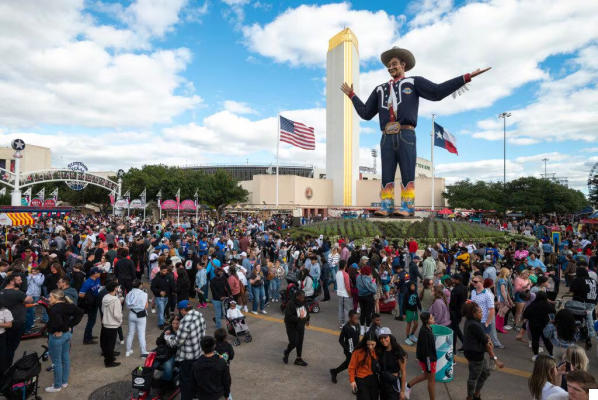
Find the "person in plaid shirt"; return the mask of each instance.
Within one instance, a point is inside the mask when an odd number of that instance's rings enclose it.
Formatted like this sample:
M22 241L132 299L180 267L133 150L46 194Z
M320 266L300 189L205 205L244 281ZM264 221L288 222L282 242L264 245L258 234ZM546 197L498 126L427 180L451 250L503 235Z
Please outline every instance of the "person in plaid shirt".
M178 303L178 308L183 317L179 329L175 335L170 332L165 332L165 338L169 346L177 348L175 360L179 363L179 367L181 395L181 400L192 400L191 390L192 386L192 367L194 362L199 359L202 353L200 345L200 341L206 334L206 324L205 320L200 312L193 309L191 304L186 299Z

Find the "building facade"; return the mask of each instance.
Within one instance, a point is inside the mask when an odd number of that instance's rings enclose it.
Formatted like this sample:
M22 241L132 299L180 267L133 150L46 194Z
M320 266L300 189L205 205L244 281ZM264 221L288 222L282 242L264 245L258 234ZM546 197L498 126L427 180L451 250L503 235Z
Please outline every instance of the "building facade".
M27 144L25 148L21 153L23 156L20 163L20 172L29 172L41 170L50 169L52 161L52 154L49 148ZM7 170L7 171L14 172L15 160L13 156L15 152L11 147L0 147L0 168Z

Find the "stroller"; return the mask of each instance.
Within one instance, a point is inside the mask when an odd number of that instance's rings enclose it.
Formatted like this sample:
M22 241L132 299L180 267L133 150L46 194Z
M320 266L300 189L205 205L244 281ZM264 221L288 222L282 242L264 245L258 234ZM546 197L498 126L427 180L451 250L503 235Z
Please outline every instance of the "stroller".
M390 313L394 316L398 315L397 305L397 301L394 293L391 293L388 299L386 299L380 298L379 305L379 309L381 313Z
M280 296L282 301L280 307L283 312L284 312L289 301L293 299L297 290L299 289L300 285L299 281L295 275L290 274L285 277L288 285L286 289L280 291ZM306 306L310 313L319 313L320 309L318 300L318 296L322 293L322 285L318 282L312 296L306 297Z
M171 355L160 354L159 348L150 352L147 357L143 366L136 368L132 371L132 386L133 392L131 396L131 400L172 400L176 398L180 391L180 383L177 367L174 368L172 381L173 389L169 391L162 379L154 379L154 375L156 371L162 371L162 363L168 360ZM166 391L172 392L169 396L165 395Z
M592 346L591 338L589 332L586 316L588 312L586 308L585 301L581 298L570 295L563 295L564 308L570 311L573 315L575 319L577 328L579 329L580 339L585 340L585 346L586 350L591 350ZM571 300L564 302L565 297L571 297Z
M9 400L24 400L32 397L36 400L41 400L41 396L38 395L39 377L42 367L40 359L48 360L48 347L42 344L43 352L39 357L37 352L30 353L26 353L18 360L9 367L0 380L0 392Z
M232 344L235 346L237 346L241 344L239 337L244 336L245 343L249 343L252 341L252 337L250 333L248 325L247 325L244 316L243 318L229 319L226 312L230 309L231 302L235 300L229 297L222 300L224 315L227 322L227 332L231 335L236 337Z

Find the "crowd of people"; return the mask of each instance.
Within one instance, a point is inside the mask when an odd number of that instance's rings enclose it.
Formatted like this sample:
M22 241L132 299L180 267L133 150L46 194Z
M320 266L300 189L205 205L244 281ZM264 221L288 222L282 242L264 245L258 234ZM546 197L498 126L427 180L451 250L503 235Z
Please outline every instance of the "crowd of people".
M510 243L502 249L497 244L459 241L422 248L413 237L394 243L381 236L359 246L353 238L297 237L278 231L276 221L227 216L217 220L148 222L137 218L74 216L68 220L38 219L33 226L7 229L0 245L0 374L12 364L22 335L36 332L39 323L47 324L55 384L45 390L56 393L69 386L70 346L73 329L86 317L82 344L99 345L106 369L120 366L117 342L125 346L125 358L135 355L133 343L136 336L141 358L156 346L146 343L146 324L155 323L162 333L155 342L163 360L163 387L174 386L174 372L178 371L182 400L232 398L229 365L234 356L222 319L243 323L246 313L265 314L269 304L282 301L280 294L290 275L297 283L298 289L285 305L284 319L288 344L282 355L284 364L295 351L294 365L308 366L302 355L305 328L310 325L310 302L322 291L322 304L331 301L333 292L338 302L339 339L345 360L329 373L334 384L339 374L347 369L352 392L360 399L409 399L412 386L426 381L430 400L435 398L436 353L432 324L453 329L453 354L462 353L468 362L467 400L481 399L481 391L493 368L505 366L496 350L505 348L498 337L514 331L521 346L528 345L535 369L528 386L535 400L563 398L582 399L596 383L587 370L587 355L595 335L593 314L597 301L595 231L577 231L577 224L566 223L560 243L552 243L549 228L563 221L527 221L516 225L531 232L535 240ZM380 311L396 307L396 320L405 322L405 337L381 325ZM407 378L406 370L407 351L401 346L413 346L422 374ZM213 308L215 333L210 335L202 312L209 302ZM38 316L32 306L41 299L48 299L49 311ZM563 307L562 285L573 295L571 307ZM583 309L581 319L575 307Z

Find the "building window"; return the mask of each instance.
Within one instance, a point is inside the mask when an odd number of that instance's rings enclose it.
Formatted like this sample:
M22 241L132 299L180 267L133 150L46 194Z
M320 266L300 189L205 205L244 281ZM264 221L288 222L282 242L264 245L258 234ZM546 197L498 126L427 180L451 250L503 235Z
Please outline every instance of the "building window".
M0 159L0 168L5 169L6 169L6 160L4 159Z

